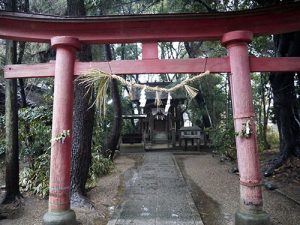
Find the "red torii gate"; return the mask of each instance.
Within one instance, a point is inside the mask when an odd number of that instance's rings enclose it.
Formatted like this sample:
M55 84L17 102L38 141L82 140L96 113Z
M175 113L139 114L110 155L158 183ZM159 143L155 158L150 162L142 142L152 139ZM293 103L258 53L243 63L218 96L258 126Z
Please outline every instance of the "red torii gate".
M48 42L56 49L56 62L32 65L7 65L4 71L6 79L33 77L55 77L52 134L53 139L64 130L72 130L73 90L73 81L74 75L82 74L93 68L116 74L168 73L198 73L206 71L230 73L235 131L240 132L243 128L243 123L251 121L253 133L249 138L236 137L236 141L240 179L240 206L236 214L236 224L269 224L269 217L262 209L261 177L260 173L255 131L254 110L252 100L250 77L250 72L291 71L300 71L300 58L264 58L248 57L248 45L254 36L300 31L300 3L295 3L266 9L261 9L230 13L196 14L164 15L122 16L75 18L66 18L38 15L31 15L19 13L0 12L0 38L23 41ZM73 137L67 137L64 143L56 143L52 145L51 152L49 210L44 217L44 224L75 224L75 214L70 208L69 198L70 178L71 143ZM157 41L198 41L200 40L221 40L222 44L228 49L229 56L225 58L158 60ZM143 42L143 60L130 60L103 62L75 62L75 54L82 44L101 43L130 43L133 42Z

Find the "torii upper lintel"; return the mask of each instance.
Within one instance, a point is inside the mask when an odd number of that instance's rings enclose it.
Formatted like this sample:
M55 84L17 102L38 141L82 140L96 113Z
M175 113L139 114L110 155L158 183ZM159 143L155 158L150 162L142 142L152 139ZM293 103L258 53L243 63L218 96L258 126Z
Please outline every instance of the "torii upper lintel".
M20 41L43 42L49 42L53 36L69 36L78 38L81 43L121 43L144 42L185 41L214 40L220 40L224 33L239 30L248 30L252 32L254 36L266 35L298 31L300 30L300 2L296 2L272 7L250 10L235 12L205 13L197 14L177 14L143 15L117 16L94 17L74 18L38 15L0 11L0 38L5 39L11 39Z

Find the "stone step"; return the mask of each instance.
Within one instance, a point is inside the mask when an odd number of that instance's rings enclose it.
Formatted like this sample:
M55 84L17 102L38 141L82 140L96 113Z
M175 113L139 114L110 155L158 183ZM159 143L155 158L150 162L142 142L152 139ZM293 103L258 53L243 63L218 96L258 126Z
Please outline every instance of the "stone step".
M152 139L154 143L167 143L168 141L168 137L166 132L155 132L153 135L153 139Z

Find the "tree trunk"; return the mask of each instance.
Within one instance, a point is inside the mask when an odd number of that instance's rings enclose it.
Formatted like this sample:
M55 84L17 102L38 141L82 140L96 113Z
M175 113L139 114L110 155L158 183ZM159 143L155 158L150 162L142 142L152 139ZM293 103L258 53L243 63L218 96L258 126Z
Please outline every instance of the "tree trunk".
M85 197L85 186L88 176L89 169L91 164L91 147L93 128L95 108L90 106L93 97L93 93L77 81L75 81L74 115L72 137L73 137L72 148L71 182L71 207L79 207L92 208L94 207L91 201ZM85 16L84 0L67 0L68 8L68 15L73 16ZM82 50L79 54L80 61L91 61L92 59L90 46L82 46Z
M21 108L27 108L28 104L27 103L25 89L24 79L20 78L18 79L19 83L19 88L21 97L22 105L21 103ZM28 121L24 121L25 125L24 123L25 130L27 134L26 139L26 145L29 146L34 142L32 141L34 141L30 131L30 125ZM17 61L17 64L21 64L23 59L24 54L26 45L26 42L19 42L19 53ZM30 10L26 7L29 7L28 2L28 1L29 0L25 1L25 12L27 12Z
M120 133L121 135L122 123L122 113L120 95L119 93L117 81L113 78L110 82L110 91L113 102L113 110L114 116L113 118L111 132L110 137L107 144L107 149L111 152L110 155L110 159L113 160L114 155L119 143ZM107 60L112 60L112 54L111 50L110 45L106 45L106 50Z
M19 85L21 97L22 103L22 108L26 108L27 106L26 96L24 86L24 80L21 78L19 78L18 81L19 81ZM24 52L25 52L26 42L19 42L19 53L17 61L17 64L21 64L23 60ZM24 12L27 13L29 12L29 0L25 0L24 5ZM30 134L30 128L28 123L26 123L25 128L27 133Z
M6 80L5 95L5 105L6 127L6 174L5 178L6 186L6 194L4 199L2 203L7 204L12 203L18 201L21 196L19 188L19 153L18 130L18 115L17 92L17 79ZM15 64L17 56L16 55L16 41L6 41L6 54L7 64ZM7 4L7 10L16 11L16 1L8 1Z
M300 134L299 111L297 108L297 101L294 82L295 73L272 73L270 77L271 86L273 90L275 114L279 131L280 139L280 151L276 158L271 161L265 170L264 175L268 176L272 175L275 169L281 166L290 155L300 156ZM274 39L277 56L284 57L300 57L300 32L275 35Z
M94 116L95 111L93 106L90 108L91 104L90 103L93 93L86 88L77 81L76 80L75 85L74 116L73 127L72 157L71 176L71 201L72 207L85 207L92 208L93 204L85 197L85 186L88 176L89 168L91 164L91 146Z

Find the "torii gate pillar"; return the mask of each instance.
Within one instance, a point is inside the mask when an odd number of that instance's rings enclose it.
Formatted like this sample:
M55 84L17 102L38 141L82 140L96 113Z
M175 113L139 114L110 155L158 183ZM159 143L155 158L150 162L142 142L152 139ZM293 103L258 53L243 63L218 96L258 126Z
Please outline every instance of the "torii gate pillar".
M51 44L56 50L55 76L54 87L53 117L52 130L50 172L49 197L49 209L43 218L43 223L46 225L51 225L76 224L76 217L74 211L70 210L70 167L71 163L72 127L73 104L74 88L73 84L75 56L76 52L80 47L78 39L72 37L62 36L51 38Z
M236 140L237 154L240 177L240 205L235 217L235 225L265 225L269 224L269 217L267 213L262 210L263 203L261 185L261 180L258 151L257 150L256 130L254 116L255 116L253 102L251 87L250 68L249 64L248 45L251 41L253 36L251 32L247 31L235 31L224 34L222 40L222 44L226 46L228 50L230 59L231 75L230 74L233 112L235 132L237 133Z

